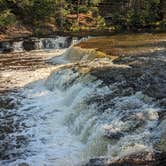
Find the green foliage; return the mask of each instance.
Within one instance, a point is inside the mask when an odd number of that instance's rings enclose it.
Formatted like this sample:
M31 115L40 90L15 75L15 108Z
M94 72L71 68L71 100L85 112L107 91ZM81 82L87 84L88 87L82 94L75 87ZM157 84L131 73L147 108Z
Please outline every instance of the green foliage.
M89 10L92 12L92 16L95 18L97 18L99 15L99 11L97 7L93 7Z
M117 30L133 29L154 28L165 29L166 19L166 0L0 0L0 26L5 27L16 23L16 18L24 24L31 25L37 33L42 33L40 29L42 24L52 24L60 30L66 30L77 31L83 29L87 30L91 27L100 29L105 28L110 29L110 27L115 27L112 29ZM86 15L85 20L79 19L79 13L83 13ZM77 15L77 18L72 19L67 17L70 15ZM83 27L78 27L81 25Z
M73 32L78 32L80 29L78 26L74 25L70 27L70 31Z
M33 5L31 8L31 12L33 13L31 13L33 17L31 17L35 20L43 20L48 17L54 15L55 11L55 6L56 8L54 1L55 0L34 0Z
M14 14L10 12L12 11L8 10L4 10L4 11L0 13L0 27L5 27L10 26L16 23L16 18Z
M117 27L119 28L117 29L129 29L127 28L134 29L144 28L146 27L153 28L156 22L161 21L162 23L165 17L166 19L166 1L164 0L103 0L104 5L100 6L99 5L100 14L104 17L108 17L109 15L109 19L106 20L107 25L113 25Z
M87 13L89 9L88 8L86 5L82 5L78 7L78 9L79 13Z
M105 21L104 18L103 18L100 16L98 16L97 19L97 27L100 29L102 29L106 27Z

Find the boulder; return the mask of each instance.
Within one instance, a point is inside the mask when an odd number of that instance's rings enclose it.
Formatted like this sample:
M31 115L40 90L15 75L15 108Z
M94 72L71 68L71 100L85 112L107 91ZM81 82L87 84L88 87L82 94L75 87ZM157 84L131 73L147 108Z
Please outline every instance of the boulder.
M13 51L13 42L11 41L5 41L3 42L4 41L0 42L0 51L2 51L2 53L8 53Z
M24 50L28 51L35 50L36 49L36 45L34 40L28 39L30 40L27 40L23 41L23 46Z

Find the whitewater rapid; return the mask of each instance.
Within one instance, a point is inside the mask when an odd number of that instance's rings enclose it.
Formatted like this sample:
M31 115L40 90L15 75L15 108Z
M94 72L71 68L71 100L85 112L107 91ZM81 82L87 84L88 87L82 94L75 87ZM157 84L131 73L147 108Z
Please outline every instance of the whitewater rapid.
M26 143L17 148L12 149L7 153L15 154L11 160L0 161L0 165L9 166L19 165L21 163L26 163L32 166L78 166L88 161L89 159L99 157L107 157L111 159L120 158L128 154L145 151L149 152L153 150L152 144L154 140L152 138L157 137L156 131L152 130L156 128L158 121L158 110L155 106L152 99L141 92L128 96L116 97L110 102L102 102L102 99L112 94L112 93L118 86L116 83L109 86L103 84L103 81L92 75L88 72L88 68L95 66L97 67L110 66L114 65L110 60L105 58L101 59L96 59L88 61L84 56L81 63L75 62L65 61L65 64L58 64L54 69L47 79L39 80L28 84L22 89L20 89L21 98L20 105L15 109L10 111L15 114L14 118L21 118L19 130L8 137L15 138L10 140L12 144L16 144L15 139L16 137L21 136L25 138ZM105 111L101 110L105 105Z

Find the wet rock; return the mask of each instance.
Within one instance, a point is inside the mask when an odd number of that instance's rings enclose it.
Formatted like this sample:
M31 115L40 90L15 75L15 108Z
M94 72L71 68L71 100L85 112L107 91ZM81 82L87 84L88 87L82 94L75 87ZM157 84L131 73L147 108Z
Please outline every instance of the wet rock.
M120 132L114 132L108 131L105 133L105 137L109 139L113 139L118 140L125 135L123 133L119 131Z
M35 41L33 40L27 40L23 41L23 48L27 51L35 50L36 48Z
M85 165L83 166L109 166L108 161L108 159L90 159L90 161Z
M136 154L135 154L121 158L122 159L112 160L108 159L104 158L105 159L95 158L97 159L92 159L85 165L83 166L165 166L166 160L166 153L152 153L144 152Z
M156 161L156 166L165 166L166 160L166 152L161 152L163 153L158 153L155 155Z
M0 51L2 51L4 53L12 52L13 50L13 42L11 41L3 41L5 42L0 42Z
M0 108L9 109L13 109L16 105L17 104L13 101L15 100L7 97L2 97L4 96L0 97Z
M72 43L73 38L71 37L67 37L65 43L65 47L68 48Z
M157 84L152 84L154 85L150 84L149 86L145 91L146 94L150 96L154 96L159 99L164 98L166 97L166 92L165 94L166 91L165 84L162 85L162 83L160 84L161 83Z
M166 108L166 98L162 98L164 99L159 100L159 105L162 107Z
M17 166L29 166L29 164L25 163L21 163Z
M118 94L122 94L126 95L131 93L135 93L139 91L141 91L145 94L156 99L161 99L166 98L166 72L165 74L166 66L166 62L161 60L166 55L166 52L155 52L155 53L148 55L142 55L142 58L135 56L127 57L128 61L126 61L126 59L122 57L117 61L113 62L119 64L119 68L118 66L114 67L115 66L109 67L109 66L101 68L94 68L91 72L91 74L102 80L105 85L112 85L117 84L117 90ZM125 68L121 67L122 64L128 65L131 67L129 68ZM151 56L152 56L150 60L146 57ZM161 55L161 59L160 58Z
M0 131L2 130L3 132L8 133L12 133L13 131L13 130L12 126L2 126L1 130Z
M162 120L161 121L161 122L159 126L159 128L161 131L161 136L159 142L158 140L158 144L157 142L154 147L155 147L155 149L159 150L157 151L165 152L166 154L166 120L164 119Z
M165 109L158 112L159 117L159 121L162 122L165 118L166 120L166 110Z
M158 150L166 152L166 132L163 134L162 135L159 142L156 146L156 147Z

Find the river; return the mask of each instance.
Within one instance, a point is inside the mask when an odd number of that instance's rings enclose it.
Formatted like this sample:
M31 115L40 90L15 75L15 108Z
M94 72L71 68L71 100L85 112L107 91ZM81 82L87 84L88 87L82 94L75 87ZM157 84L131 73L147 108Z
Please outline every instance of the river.
M156 86L160 85L159 89L164 89L165 82L165 75L162 75L165 67L165 37L155 38L155 43L145 44L138 46L131 47L123 46L121 43L113 48L120 48L120 53L123 53L123 47L125 55L114 55L112 60L108 55L104 55L95 50L91 46L87 49L73 46L77 41L64 46L58 43L65 43L65 37L60 40L54 39L49 40L51 44L44 49L41 45L35 50L28 51L23 50L20 43L14 45L15 51L12 53L5 53L0 55L1 61L0 83L1 87L0 108L0 124L1 128L0 139L0 165L7 166L68 166L82 166L92 159L103 159L107 158L111 161L120 159L133 154L144 153L152 154L156 149L154 145L159 141L165 124L163 119L161 120L160 116L165 107L159 102L166 98L160 92L158 95L159 90L155 90ZM143 51L139 57L134 55L139 51L141 46ZM153 63L160 63L156 60L161 60L159 67ZM123 57L114 61L115 56ZM150 62L149 53L154 61ZM132 37L126 39L125 35L125 40L131 41ZM90 39L90 43L94 43L94 39ZM156 73L155 82L152 78ZM118 41L124 40L121 36ZM131 49L130 55L127 49ZM152 88L156 93L151 92ZM153 66L150 70L151 65Z

